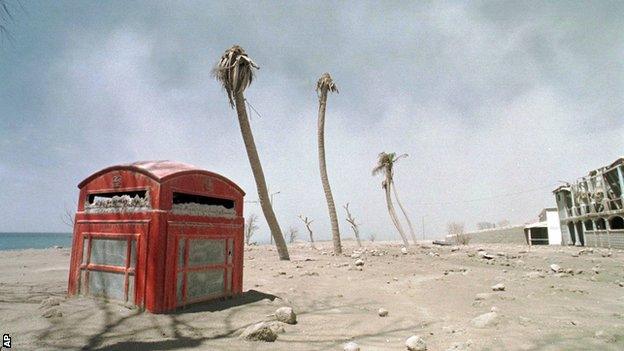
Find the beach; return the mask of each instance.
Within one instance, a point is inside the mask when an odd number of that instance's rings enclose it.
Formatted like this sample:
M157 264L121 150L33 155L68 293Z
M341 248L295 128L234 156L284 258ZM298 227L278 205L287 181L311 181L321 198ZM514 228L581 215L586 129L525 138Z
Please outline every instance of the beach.
M87 297L66 297L70 250L66 248L37 250L3 251L0 269L0 334L10 333L14 350L342 350L345 343L353 340L364 350L405 350L405 339L416 334L426 342L428 350L619 350L624 349L624 252L614 250L551 246L531 247L521 245L485 244L461 246L438 246L427 244L411 247L404 255L399 244L391 242L364 242L362 250L350 241L345 241L345 255L332 256L330 242L317 243L317 249L312 249L307 242L289 245L292 261L279 261L274 247L268 245L250 246L245 248L244 294L238 298L191 306L170 314L152 315L134 307ZM247 341L238 337L245 328L255 323L273 319L272 314L281 306L291 306L297 315L297 325L284 324L275 342ZM381 307L389 312L384 318L378 314ZM355 266L358 259L364 264Z

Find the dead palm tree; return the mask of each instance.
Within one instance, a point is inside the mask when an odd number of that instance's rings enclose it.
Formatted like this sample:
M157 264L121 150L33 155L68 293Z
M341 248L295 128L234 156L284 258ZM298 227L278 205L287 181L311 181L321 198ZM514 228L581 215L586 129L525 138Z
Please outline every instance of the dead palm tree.
M332 231L332 235L334 250L335 254L341 254L342 252L338 220L337 214L330 186L327 173L325 153L324 132L326 105L328 92L339 92L329 73L324 73L318 80L316 89L319 100L318 123L318 133L317 131L318 141L319 165L321 179L329 213Z
M256 184L259 200L265 217L273 238L274 238L280 260L289 260L289 256L286 244L280 227L270 202L265 178L251 129L245 105L244 91L252 82L254 75L252 68L258 69L259 68L248 56L240 46L236 45L225 51L225 52L216 66L213 71L215 78L221 83L227 94L231 107L236 109L240 128Z
M387 153L383 152L378 155L378 162L372 172L373 175L384 173L384 179L382 182L382 187L385 192L388 211L392 221L400 235L406 247L409 246L409 243L394 209L391 197L391 190L393 183L393 169L394 163L403 157L407 157L406 153L397 157L395 153Z
M392 189L396 200L407 222L408 226L410 230L410 234L415 245L417 244L417 240L412 223L409 217L406 212L406 211L399 199L398 194L393 180L392 183ZM407 154L404 155L407 156Z
M12 40L12 36L7 27L8 22L13 22L14 18L13 17L12 10L9 6L8 0L0 0L0 38L6 37L8 40Z

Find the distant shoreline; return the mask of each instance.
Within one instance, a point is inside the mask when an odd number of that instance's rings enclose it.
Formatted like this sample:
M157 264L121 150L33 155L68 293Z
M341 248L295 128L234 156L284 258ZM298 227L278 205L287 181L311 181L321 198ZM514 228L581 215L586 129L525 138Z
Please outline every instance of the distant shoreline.
M34 249L38 250L59 247L71 247L73 236L71 232L0 232L0 251L10 251L30 249Z

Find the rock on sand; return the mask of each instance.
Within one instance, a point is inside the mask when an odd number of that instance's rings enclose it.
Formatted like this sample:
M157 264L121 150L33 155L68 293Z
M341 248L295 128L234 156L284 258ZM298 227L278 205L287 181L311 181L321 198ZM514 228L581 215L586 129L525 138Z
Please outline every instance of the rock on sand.
M280 307L282 308L278 308L275 312L275 316L278 321L289 324L297 324L296 315L291 307Z
M502 283L498 283L500 284L497 284L491 287L493 291L505 291L505 285Z
M241 338L252 341L261 341L272 342L276 340L277 336L276 332L272 329L270 324L266 322L261 322L250 326L245 329L241 335Z
M413 335L406 340L405 344L407 348L407 350L412 351L423 351L427 350L427 347L425 342L420 336L414 335Z
M498 314L495 312L490 312L481 315L473 319L472 318L471 324L475 327L479 328L483 328L494 325L497 323L498 318Z
M561 272L561 267L559 265L555 264L552 264L551 263L550 268L553 272L557 273Z

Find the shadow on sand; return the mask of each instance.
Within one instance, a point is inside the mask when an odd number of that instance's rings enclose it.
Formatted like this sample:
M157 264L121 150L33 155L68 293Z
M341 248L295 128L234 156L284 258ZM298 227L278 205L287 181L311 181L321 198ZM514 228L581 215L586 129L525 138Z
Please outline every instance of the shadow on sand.
M198 347L206 341L232 337L240 331L241 327L234 327L232 322L240 311L236 307L254 303L264 299L275 300L277 296L253 290L249 290L237 296L227 299L220 299L191 305L168 314L156 315L138 311L129 315L121 317L114 311L117 306L102 300L98 302L98 306L104 313L104 326L97 332L89 336L81 350L111 351L116 350L174 350ZM189 314L204 312L217 312L220 311L227 311L226 316L221 316L225 325L218 333L207 336L201 331L185 322L182 317ZM136 318L152 318L163 321L164 325L155 325L131 330L124 336L119 336L117 332L124 324L131 323ZM152 328L164 334L163 327L171 331L170 339L162 340L127 340L127 338ZM50 335L57 333L61 328L65 332L79 327L90 314L76 320L70 325L60 325L51 328L39 336L39 340L45 344ZM57 345L45 345L59 348L59 346L65 349L75 349L75 345ZM112 341L119 338L126 338L126 340Z
M249 290L233 298L219 299L201 303L195 304L176 310L173 314L179 315L183 314L203 312L213 312L226 310L234 307L254 303L266 299L273 301L277 296L270 294L268 294L254 290Z

